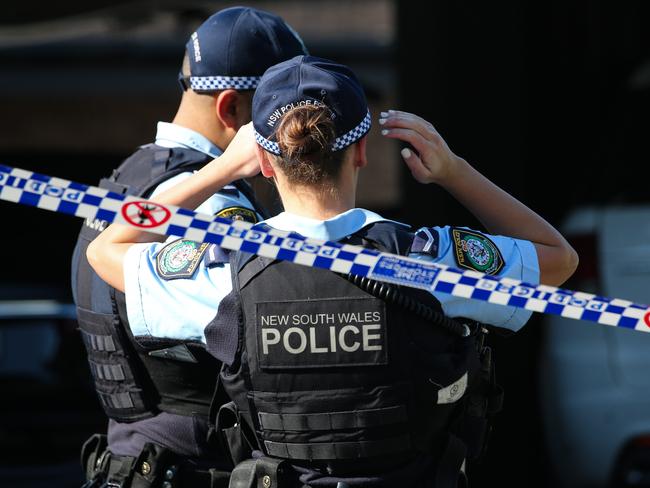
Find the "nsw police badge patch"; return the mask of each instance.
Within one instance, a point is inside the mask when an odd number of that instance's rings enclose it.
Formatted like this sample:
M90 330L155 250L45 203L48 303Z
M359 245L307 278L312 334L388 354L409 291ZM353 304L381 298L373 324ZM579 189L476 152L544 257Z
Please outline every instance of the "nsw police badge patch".
M252 210L248 208L236 206L232 206L223 209L216 213L216 216L226 218L233 220L241 220L246 221L252 223L257 223L258 221L256 213Z
M170 243L163 247L156 257L156 265L157 271L160 277L166 280L185 278L191 278L195 273L199 263L209 245L208 243L200 243L185 239L179 239Z
M495 275L500 272L505 263L503 258L496 244L486 236L478 232L464 229L452 228L451 231L452 240L454 245L454 256L458 267L473 270L479 271L488 275Z

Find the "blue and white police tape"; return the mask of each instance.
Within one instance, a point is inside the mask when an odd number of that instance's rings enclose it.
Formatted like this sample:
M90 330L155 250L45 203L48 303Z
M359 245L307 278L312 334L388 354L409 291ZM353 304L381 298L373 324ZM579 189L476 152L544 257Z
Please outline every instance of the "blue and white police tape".
M259 230L249 223L210 216L170 205L163 205L58 178L0 165L0 199L85 218L92 222L96 220L125 224L159 234L178 236L201 242L214 243L228 249L250 252L264 257L290 261L297 264L326 269L342 273L351 273L381 281L497 304L517 307L537 312L590 321L612 326L650 332L650 306L619 299L614 299L543 285L536 286L507 278L498 278L473 271L460 270L439 264L435 264L355 246L306 238L297 234L271 229Z

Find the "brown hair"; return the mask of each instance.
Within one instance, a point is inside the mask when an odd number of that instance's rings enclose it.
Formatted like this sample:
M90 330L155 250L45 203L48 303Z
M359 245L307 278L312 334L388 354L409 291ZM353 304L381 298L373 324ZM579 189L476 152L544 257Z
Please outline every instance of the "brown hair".
M330 116L330 110L323 106L305 105L290 110L282 119L275 132L275 137L280 149L281 156L274 158L290 184L300 184L333 189L340 173L345 150L332 152L331 148L336 136L334 123Z

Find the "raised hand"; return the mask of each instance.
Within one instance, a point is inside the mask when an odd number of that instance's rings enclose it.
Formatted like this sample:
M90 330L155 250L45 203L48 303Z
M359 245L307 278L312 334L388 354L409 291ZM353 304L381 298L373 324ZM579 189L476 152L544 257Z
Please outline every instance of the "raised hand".
M233 180L255 176L260 172L260 166L258 161L253 126L251 122L242 126L228 146L223 155L215 161L216 166L223 163L226 159L233 173Z
M382 113L379 122L382 127L382 135L389 138L396 139L409 143L415 150L415 152L407 148L402 149L401 154L413 176L418 182L426 184L431 183L443 184L453 173L462 160L451 151L446 143L431 123L414 114L402 111L391 110Z

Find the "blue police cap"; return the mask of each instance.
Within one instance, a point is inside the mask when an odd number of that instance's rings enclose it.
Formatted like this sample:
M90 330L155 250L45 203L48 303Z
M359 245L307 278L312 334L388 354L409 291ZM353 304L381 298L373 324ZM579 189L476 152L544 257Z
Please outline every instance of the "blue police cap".
M210 17L192 34L186 46L190 64L189 87L198 92L207 92L226 89L249 90L255 89L264 71L271 66L300 54L308 54L301 37L280 17L265 11L247 7L232 7L217 12Z
M282 117L293 108L306 105L326 106L334 123L336 138L331 149L334 152L345 148L362 138L371 128L371 119L363 89L355 74L347 67L329 60L312 56L300 55L271 67L264 74L253 97L253 123L257 143L270 152L280 156L280 149L273 134Z

